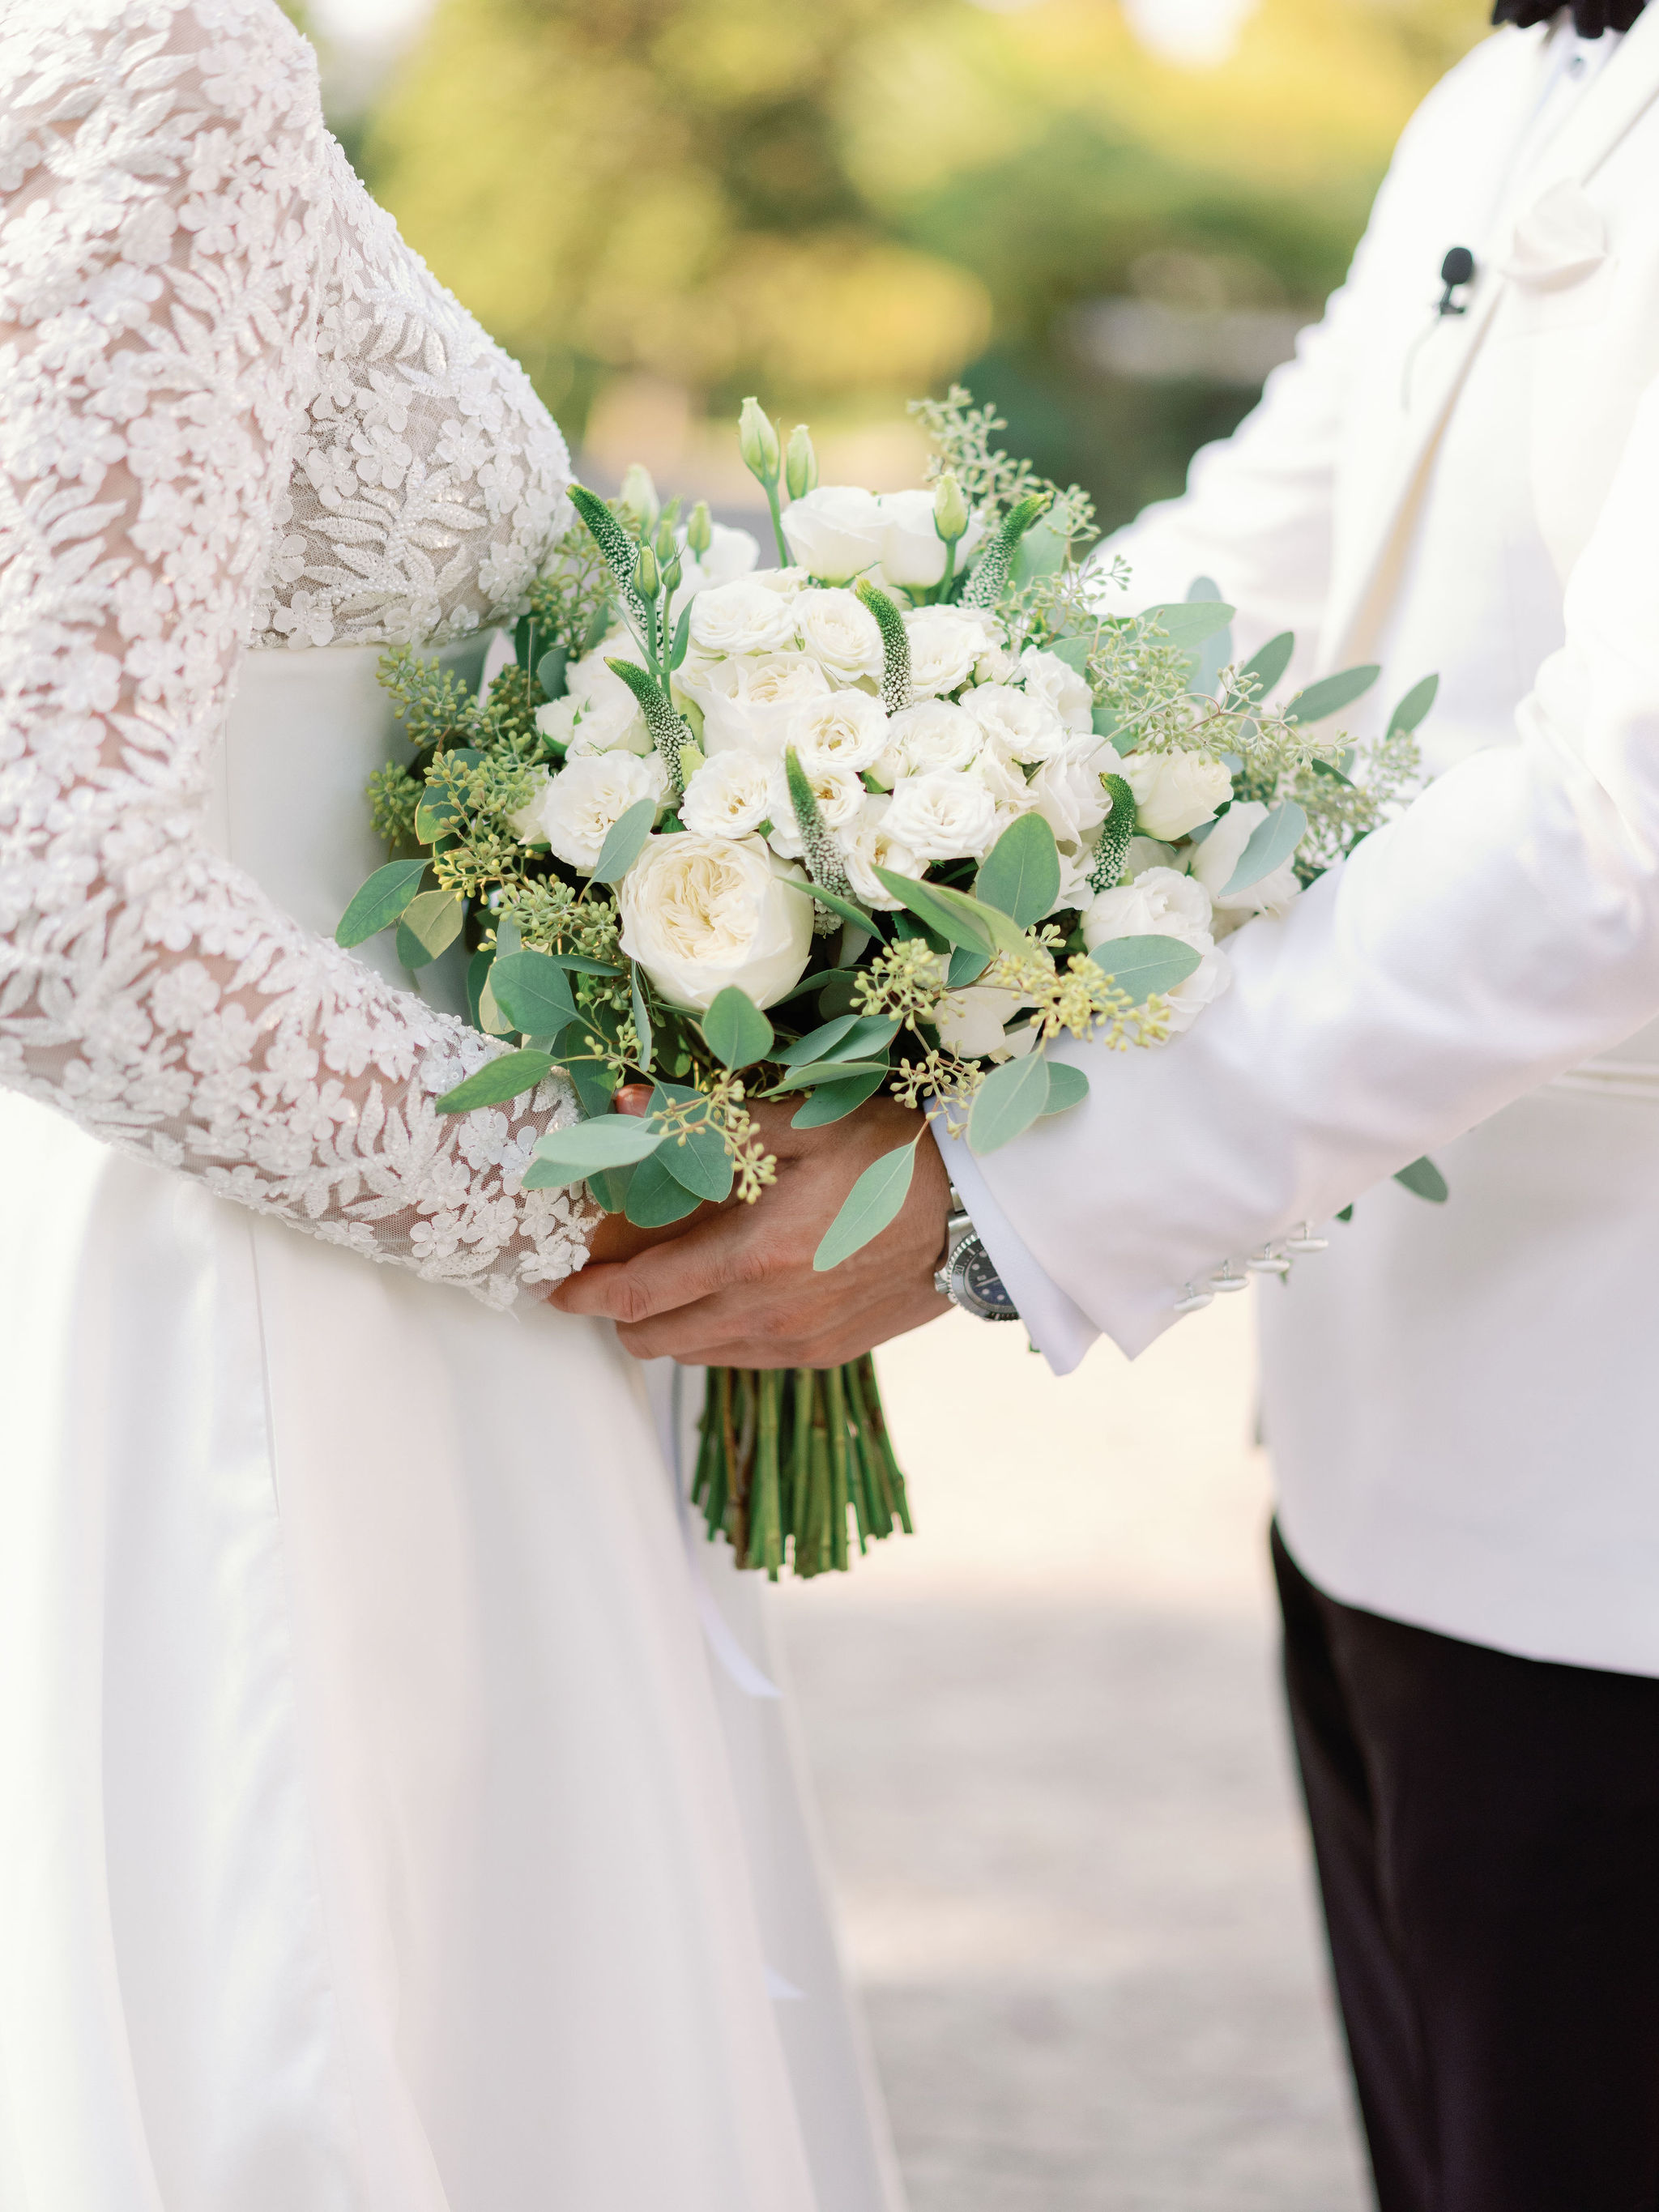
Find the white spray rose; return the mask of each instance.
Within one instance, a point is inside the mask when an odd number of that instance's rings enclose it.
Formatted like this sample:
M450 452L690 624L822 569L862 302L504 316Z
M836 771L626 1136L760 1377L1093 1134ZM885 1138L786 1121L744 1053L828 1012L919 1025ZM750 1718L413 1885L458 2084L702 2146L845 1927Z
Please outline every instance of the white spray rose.
M690 628L690 641L703 656L771 654L792 647L796 643L796 618L793 599L747 578L705 589L692 602Z
M769 764L763 756L734 748L707 759L693 774L686 786L679 814L686 830L704 836L744 836L755 831L768 817L769 800Z
M860 816L866 793L859 775L844 767L817 763L809 767L802 763L825 828L838 832L853 825ZM770 765L767 811L773 825L769 836L774 849L787 859L800 858L805 849L788 787L785 766L780 759Z
M1080 744L1043 763L1029 786L1030 795L1061 842L1078 843L1091 839L1108 813L1108 801L1101 780L1106 774L1121 772L1122 763L1109 744L1094 741L1085 750Z
M782 527L793 559L823 585L844 585L874 565L881 556L884 524L878 501L870 491L853 487L820 486L790 503L782 514Z
M1212 757L1185 750L1166 752L1137 752L1130 756L1121 769L1136 800L1139 829L1160 841L1174 841L1213 817L1217 808L1231 795L1231 778L1224 763Z
M940 696L957 690L973 676L977 660L987 648L986 629L971 615L947 607L925 607L908 611L902 617L909 646L913 690L917 697Z
M975 985L945 995L939 1006L936 1021L943 1046L965 1058L1005 1060L1026 1055L1036 1042L1036 1032L1028 1024L1005 1035L1005 1024L1031 1003L1013 992L995 987Z
M1018 764L1004 757L993 745L984 745L961 772L981 783L989 791L1000 813L1011 819L1018 813L1033 811L1034 787L1029 784Z
M618 888L622 951L641 966L662 997L677 1006L704 1012L721 989L735 985L763 1008L787 994L805 971L812 943L813 902L798 870L781 871L763 840L681 833L652 836Z
M796 709L788 726L787 742L795 746L804 766L834 765L857 773L874 768L888 744L889 720L878 700L862 691L846 690Z
M915 489L882 495L877 499L884 526L881 538L880 568L884 580L904 589L930 588L943 580L946 547L936 531L934 495L932 490ZM984 521L976 512L969 517L967 531L957 544L956 573L962 574L984 536Z
M618 682L616 694L599 695L578 704L578 711L567 743L569 757L620 750L645 756L654 749L650 730L633 694Z
M1218 914L1245 919L1258 914L1283 915L1297 895L1299 888L1291 860L1288 859L1254 884L1231 895L1224 889L1234 872L1253 832L1267 817L1269 809L1260 801L1236 802L1191 854L1191 873L1207 892Z
M875 769L880 780L892 787L904 777L939 769L963 769L978 756L985 740L982 728L960 707L942 700L927 700L898 713L888 723L886 744Z
M884 822L889 836L926 861L983 855L998 832L996 804L984 785L963 774L939 771L904 778L896 787Z
M534 718L536 727L543 736L562 748L568 747L574 733L575 720L580 702L573 696L568 695L556 700L544 702L536 711Z
M532 825L556 856L580 872L590 873L598 862L606 835L623 814L643 799L651 799L659 808L666 794L666 772L659 756L653 752L647 759L625 750L614 750L577 757L552 776L535 802L517 819Z
M908 848L895 842L888 834L886 822L892 799L884 795L868 795L857 821L841 835L842 848L854 896L872 909L896 910L899 904L888 892L874 872L878 867L913 878L921 876L925 864Z
M879 678L883 666L883 652L879 629L873 616L852 591L840 588L811 588L801 592L794 603L802 644L838 684L853 684L861 678Z
M1028 647L1019 657L1018 668L1027 695L1045 702L1068 730L1079 734L1092 730L1093 700L1089 684L1064 659L1051 651Z
M623 633L615 634L567 669L567 696L544 703L536 711L536 726L545 735L577 753L623 749L644 755L653 750L649 730L634 693L606 665L608 657L638 660L638 652L631 639Z
M979 723L992 744L1009 759L1034 763L1048 760L1065 750L1069 732L1048 702L1012 686L983 683L965 692L960 704Z
M1166 934L1191 947L1201 956L1198 969L1165 995L1171 1035L1188 1030L1200 1010L1228 988L1231 973L1225 956L1216 948L1212 931L1211 902L1202 886L1189 878L1167 867L1151 867L1129 884L1097 894L1081 916L1084 939L1091 952L1100 951L1099 964L1109 970L1109 943L1117 938Z
M729 659L696 673L689 684L681 671L682 687L703 711L704 728L702 750L708 756L735 746L780 758L791 722L801 707L832 696L830 682L819 663L803 653L749 659Z

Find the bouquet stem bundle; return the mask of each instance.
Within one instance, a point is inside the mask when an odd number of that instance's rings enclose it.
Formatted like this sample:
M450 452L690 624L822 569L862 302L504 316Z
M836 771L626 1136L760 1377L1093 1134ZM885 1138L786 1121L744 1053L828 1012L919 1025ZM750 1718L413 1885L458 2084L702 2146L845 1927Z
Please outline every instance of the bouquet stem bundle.
M775 1581L787 1565L802 1578L849 1566L849 1507L860 1553L897 1528L913 1533L906 1487L889 1438L872 1360L867 1356L830 1370L709 1370L692 1495L712 1538L723 1534L732 1543L739 1567L762 1569Z

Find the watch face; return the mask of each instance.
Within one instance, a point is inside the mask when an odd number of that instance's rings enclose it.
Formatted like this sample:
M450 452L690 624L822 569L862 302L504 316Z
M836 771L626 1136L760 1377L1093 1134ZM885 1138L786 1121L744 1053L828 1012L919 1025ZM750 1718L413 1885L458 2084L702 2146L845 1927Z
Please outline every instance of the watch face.
M951 1284L961 1303L976 1316L985 1319L1018 1320L1018 1312L986 1249L976 1236L969 1236L957 1249L951 1268Z

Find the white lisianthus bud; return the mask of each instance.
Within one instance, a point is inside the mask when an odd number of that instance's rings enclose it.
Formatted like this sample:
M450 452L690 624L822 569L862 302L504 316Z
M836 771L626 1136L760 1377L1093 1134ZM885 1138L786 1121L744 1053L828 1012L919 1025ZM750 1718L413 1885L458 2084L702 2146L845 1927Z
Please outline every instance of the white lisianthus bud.
M982 683L965 691L961 700L962 708L981 726L988 742L1008 758L1032 763L1049 760L1066 750L1068 732L1050 705L1040 697L1031 697L1026 691L1010 685Z
M919 697L941 696L956 691L972 677L975 664L987 645L981 624L958 611L945 607L925 607L906 612L903 619L909 643L913 692Z
M859 487L820 486L792 502L781 517L783 532L793 558L823 585L845 585L872 566L880 556L884 524L877 496Z
M776 428L752 395L743 401L738 431L740 453L745 465L765 486L775 485L780 471L781 453Z
M803 766L811 772L816 766L837 767L857 774L872 768L881 757L887 742L888 718L878 698L860 690L844 690L799 708L791 719L786 741L795 745Z
M619 493L620 502L642 534L654 528L659 514L659 501L650 472L641 465L635 462L624 472Z
M1211 756L1183 750L1164 752L1137 752L1128 757L1121 769L1136 800L1138 827L1147 835L1166 842L1175 841L1214 816L1217 808L1231 795L1231 777L1224 763Z
M872 910L897 910L899 905L873 872L878 867L913 878L921 877L926 865L910 848L895 842L887 831L887 818L893 803L887 795L868 795L856 822L840 834L848 876L855 897Z
M1231 973L1226 957L1214 946L1210 900L1200 884L1172 869L1155 866L1140 873L1130 884L1097 894L1080 917L1085 942L1100 966L1110 970L1110 940L1125 937L1166 934L1189 946L1201 955L1199 969L1165 995L1171 1035L1188 1029L1200 1010L1228 988Z
M1237 869L1249 839L1269 811L1261 801L1236 802L1191 854L1191 875L1205 889L1218 914L1246 919L1259 914L1279 915L1285 912L1299 890L1291 860L1288 859L1255 883L1231 895L1224 889Z
M967 531L971 513L955 473L947 470L941 473L933 488L933 514L935 528L941 539L947 541L960 540Z
M852 591L843 588L811 588L802 592L793 604L803 646L826 670L836 683L848 685L863 678L878 679L884 668L880 631L873 616Z
M714 543L714 527L706 501L699 501L695 507L686 526L685 542L690 551L701 562Z
M832 696L830 682L818 662L799 652L750 659L729 659L691 673L683 669L678 681L704 716L702 750L710 757L733 746L780 759L794 714L800 707Z
M859 775L844 767L818 763L802 763L824 827L836 833L853 825L860 817L866 794ZM785 858L794 859L804 854L805 847L788 788L785 766L781 758L770 765L767 811L773 826L769 836L774 849Z
M793 600L746 578L702 590L693 602L690 629L690 641L702 655L774 653L796 644L797 621Z
M636 589L647 599L654 598L659 587L659 578L658 566L653 549L647 544L641 547L635 573Z
M947 994L940 1002L936 1018L941 1042L945 1048L968 1059L1001 1061L1026 1055L1036 1042L1036 1034L1029 1024L1006 1035L1005 1025L1032 1002L1012 991L992 986L975 985Z
M962 774L938 771L906 778L896 786L884 824L890 836L927 861L983 855L997 833L997 809L990 793L977 781Z
M809 889L799 870L781 870L760 837L733 838L686 831L651 837L618 888L622 951L641 966L663 999L678 1006L705 1012L720 990L735 985L762 1008L776 1001L799 981L811 955L814 908Z
M902 711L889 720L886 745L875 768L879 780L891 787L902 779L936 770L964 769L977 757L985 742L982 727L960 707L943 700L929 699Z
M1093 698L1088 682L1055 653L1029 647L1019 656L1018 671L1027 695L1045 703L1070 732L1080 734L1092 730Z
M789 441L786 467L787 487L792 500L798 500L816 488L818 482L818 465L808 427L803 423L796 426Z
M556 856L581 873L592 873L610 830L629 807L648 797L659 807L665 795L666 770L655 751L647 758L628 751L611 751L578 757L553 775L527 815Z
M679 811L685 830L704 836L744 836L757 830L768 816L770 800L769 763L763 756L741 750L731 750L707 761L690 775Z
M882 495L878 501L883 525L880 551L881 574L889 582L905 589L927 589L941 582L945 570L945 546L936 526L935 495L922 489ZM957 566L959 572L985 535L982 523L977 516L968 516L957 552Z

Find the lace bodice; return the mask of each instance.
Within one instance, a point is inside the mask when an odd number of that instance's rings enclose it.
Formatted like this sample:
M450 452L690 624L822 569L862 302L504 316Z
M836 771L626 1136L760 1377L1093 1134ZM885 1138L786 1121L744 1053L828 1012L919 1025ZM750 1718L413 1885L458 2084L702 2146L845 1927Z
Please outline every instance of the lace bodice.
M362 191L323 126L313 54L270 0L12 0L0 17L0 1082L64 1109L90 1133L324 1237L501 1302L580 1265L588 1214L565 1194L524 1193L518 1182L537 1135L574 1109L557 1078L516 1111L439 1118L431 1100L496 1047L303 929L204 840L213 762L241 652L378 641L436 641L511 616L567 514L564 444L524 378L434 280Z

